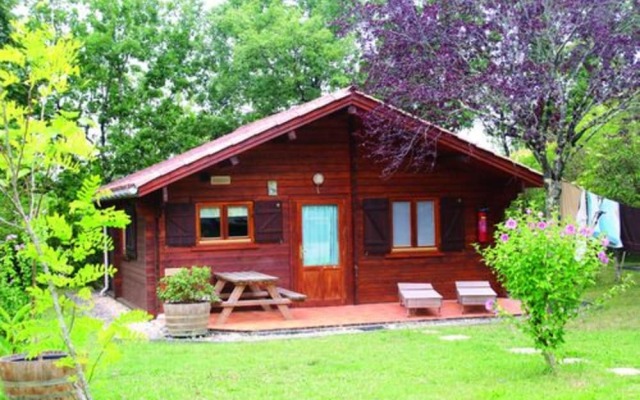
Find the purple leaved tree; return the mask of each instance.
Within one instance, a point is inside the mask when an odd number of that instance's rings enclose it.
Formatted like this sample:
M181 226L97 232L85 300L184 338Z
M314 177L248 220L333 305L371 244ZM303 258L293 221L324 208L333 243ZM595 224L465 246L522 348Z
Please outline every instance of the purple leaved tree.
M577 150L607 122L639 99L640 43L638 1L631 0L389 0L365 2L356 9L355 22L363 50L367 89L392 105L425 119L452 129L474 120L481 121L489 134L501 139L502 143L519 143L530 149L542 168L547 196L546 207L548 212L558 206L564 169ZM381 108L366 116L367 136L372 145L371 156L388 161L387 172L405 166L419 167L435 162L437 137L430 128L415 129L409 118L393 116Z

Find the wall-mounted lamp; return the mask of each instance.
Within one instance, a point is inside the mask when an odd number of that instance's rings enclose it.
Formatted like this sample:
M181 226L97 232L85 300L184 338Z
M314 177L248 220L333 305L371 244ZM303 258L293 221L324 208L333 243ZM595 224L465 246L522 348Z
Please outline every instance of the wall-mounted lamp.
M324 183L325 179L324 175L321 173L315 173L312 178L313 183L316 185L316 190L319 195L320 192L320 186Z

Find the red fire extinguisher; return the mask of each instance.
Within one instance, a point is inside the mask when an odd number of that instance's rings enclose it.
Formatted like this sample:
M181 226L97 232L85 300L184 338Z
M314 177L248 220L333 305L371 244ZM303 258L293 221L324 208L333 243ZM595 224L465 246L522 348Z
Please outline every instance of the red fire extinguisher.
M485 208L478 210L478 220L477 235L477 239L479 243L487 243L489 240L488 230L487 211L489 211Z

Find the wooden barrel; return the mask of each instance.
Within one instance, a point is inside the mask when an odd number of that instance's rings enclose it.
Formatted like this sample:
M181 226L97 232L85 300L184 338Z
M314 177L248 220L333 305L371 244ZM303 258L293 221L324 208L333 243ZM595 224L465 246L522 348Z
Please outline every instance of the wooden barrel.
M175 304L164 303L165 321L168 335L174 337L187 337L202 336L208 334L208 327L210 311L211 306L209 302L201 302L201 303Z
M8 399L40 399L73 400L78 399L76 390L69 379L73 374L73 369L68 367L58 367L55 362L67 356L61 352L45 352L38 358L27 360L24 355L14 355L0 358L0 376L4 387L4 391Z

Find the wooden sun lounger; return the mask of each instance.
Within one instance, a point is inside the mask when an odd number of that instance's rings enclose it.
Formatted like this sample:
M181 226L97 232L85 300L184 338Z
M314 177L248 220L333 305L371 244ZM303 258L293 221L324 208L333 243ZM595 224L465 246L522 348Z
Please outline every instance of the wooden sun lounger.
M483 306L490 300L496 301L497 296L496 292L491 287L489 281L455 281L456 287L457 299L462 308L462 312L463 314L466 306Z
M421 308L438 308L438 315L440 315L442 304L442 297L438 292L434 290L431 284L427 283L398 283L398 289L400 304L404 306L407 310L407 316L411 316L412 311Z

